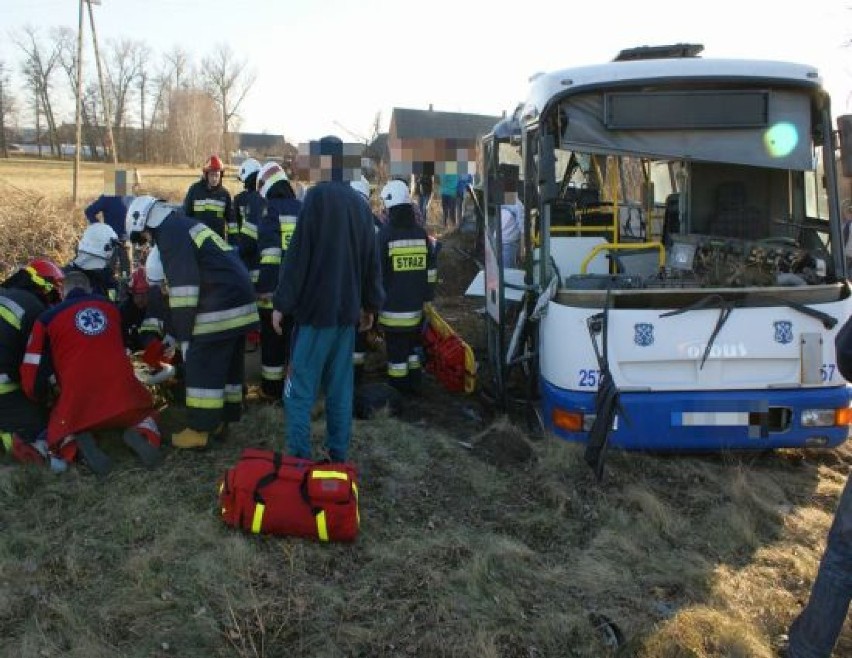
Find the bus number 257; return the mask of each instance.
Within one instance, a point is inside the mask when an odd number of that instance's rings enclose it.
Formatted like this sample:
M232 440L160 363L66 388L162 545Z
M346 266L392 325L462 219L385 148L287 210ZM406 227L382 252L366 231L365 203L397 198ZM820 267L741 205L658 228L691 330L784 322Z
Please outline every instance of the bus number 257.
M600 377L600 371L596 369L580 369L578 373L578 387L592 388L596 388L598 385Z

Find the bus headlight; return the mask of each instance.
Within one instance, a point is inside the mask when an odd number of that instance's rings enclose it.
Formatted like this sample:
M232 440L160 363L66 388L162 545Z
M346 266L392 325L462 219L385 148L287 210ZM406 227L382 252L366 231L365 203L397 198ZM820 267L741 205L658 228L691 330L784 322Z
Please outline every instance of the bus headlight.
M801 413L801 427L829 427L835 425L838 410L832 409L804 409Z

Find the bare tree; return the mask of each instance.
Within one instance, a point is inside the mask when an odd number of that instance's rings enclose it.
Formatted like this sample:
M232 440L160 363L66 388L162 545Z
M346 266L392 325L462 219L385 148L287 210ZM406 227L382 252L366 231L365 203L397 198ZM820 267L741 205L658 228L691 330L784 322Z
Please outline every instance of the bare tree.
M59 56L59 47L55 42L49 47L45 47L41 42L36 28L29 26L24 26L22 34L13 37L14 42L23 51L25 56L22 69L28 84L33 93L37 126L39 122L39 116L42 110L48 126L51 154L62 156L60 143L50 95L53 83L53 77Z
M86 87L81 104L81 118L83 139L89 151L89 157L93 159L97 157L98 151L97 145L101 135L97 129L97 85L92 82ZM76 32L66 27L61 27L53 31L52 36L58 47L58 63L65 73L71 89L77 89L77 55Z
M197 89L172 90L169 106L169 138L175 149L176 160L191 165L200 165L209 154L219 151L222 134L217 105L214 100L207 92Z
M149 156L148 151L148 143L147 138L148 126L146 126L146 103L149 86L151 82L151 75L149 64L151 57L151 49L145 44L141 44L140 49L140 63L138 73L136 80L138 88L141 137L141 160L147 162Z
M190 84L189 80L192 76L192 63L189 54L177 45L165 54L165 60L170 79L168 86L175 89L187 88Z
M14 109L14 99L10 90L10 77L4 61L0 60L0 152L2 152L3 157L8 158L8 147L6 139L6 132L10 116Z
M227 157L231 150L229 142L229 129L233 121L238 115L239 108L256 80L256 72L247 68L247 60L237 58L228 45L220 44L210 56L203 58L202 69L203 86L215 101L220 112L223 135L223 145Z
M129 98L142 66L142 56L145 46L142 42L123 38L108 43L106 58L106 70L111 99L113 126L118 134L118 138L121 142L119 149L120 153L127 154L127 141L126 128Z

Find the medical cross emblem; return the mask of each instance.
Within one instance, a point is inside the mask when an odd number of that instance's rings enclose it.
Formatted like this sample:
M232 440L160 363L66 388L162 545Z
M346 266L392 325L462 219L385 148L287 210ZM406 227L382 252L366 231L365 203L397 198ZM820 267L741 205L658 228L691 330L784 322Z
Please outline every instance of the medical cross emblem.
M75 314L75 324L78 330L87 335L92 336L100 334L104 332L107 326L107 319L104 313L99 309L92 307L87 307L82 309Z

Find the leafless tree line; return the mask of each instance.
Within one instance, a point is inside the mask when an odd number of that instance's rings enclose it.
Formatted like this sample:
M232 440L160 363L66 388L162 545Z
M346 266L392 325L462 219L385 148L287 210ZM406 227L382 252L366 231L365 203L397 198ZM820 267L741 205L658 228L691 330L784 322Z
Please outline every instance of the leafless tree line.
M239 128L239 111L256 78L246 59L239 57L225 44L219 44L197 64L189 53L177 46L157 57L145 41L122 37L108 40L101 54L104 80L104 99L100 91L91 54L84 54L84 73L81 109L83 152L95 158L107 158L114 148L122 161L200 164L212 151L227 155L233 148L230 135ZM9 35L21 54L17 64L21 82L16 89L13 85L11 63L0 60L0 155L8 158L8 142L13 126L29 125L34 127L40 154L63 157L62 144L74 144L74 97L77 86L77 32L69 27L56 27L44 33L32 26L25 26ZM110 145L105 124L109 116L115 143Z

